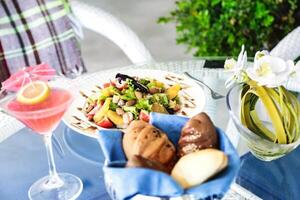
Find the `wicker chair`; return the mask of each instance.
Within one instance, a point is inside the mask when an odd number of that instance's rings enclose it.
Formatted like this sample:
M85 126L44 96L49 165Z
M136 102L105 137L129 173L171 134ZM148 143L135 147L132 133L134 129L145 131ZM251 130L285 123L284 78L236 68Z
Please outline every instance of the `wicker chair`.
M286 36L272 49L271 54L272 55L281 57L285 59L293 60L297 59L300 55L300 27L298 27L292 31Z

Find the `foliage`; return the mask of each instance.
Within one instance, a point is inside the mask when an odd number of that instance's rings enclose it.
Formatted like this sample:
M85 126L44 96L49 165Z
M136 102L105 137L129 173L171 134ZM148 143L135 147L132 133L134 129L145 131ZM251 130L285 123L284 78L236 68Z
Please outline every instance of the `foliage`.
M170 12L168 16L159 18L158 23L164 23L175 22L177 34L177 43L187 45L187 51L193 51L195 56L229 56L238 54L240 48L244 43L251 57L258 49L264 49L271 50L285 35L296 27L300 25L300 0L181 0L176 2L176 8Z

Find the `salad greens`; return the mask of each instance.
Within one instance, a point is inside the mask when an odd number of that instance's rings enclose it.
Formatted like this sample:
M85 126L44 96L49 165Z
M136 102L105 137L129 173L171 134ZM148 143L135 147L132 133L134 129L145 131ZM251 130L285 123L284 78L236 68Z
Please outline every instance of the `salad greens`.
M88 118L90 120L94 122L98 125L105 128L111 128L115 126L120 127L126 127L133 119L140 119L145 121L149 121L149 112L160 112L172 114L177 112L182 108L179 99L178 94L181 89L180 85L174 85L170 87L159 81L154 79L146 78L131 77L123 74L117 74L115 80L104 84L100 92L92 97L88 97L83 110Z
M131 86L129 86L129 88L125 90L124 91L121 96L120 98L124 100L128 100L126 101L136 99L135 93L134 93L135 91L133 87Z
M138 110L144 110L149 112L151 111L151 107L150 100L148 99L139 99L135 106Z

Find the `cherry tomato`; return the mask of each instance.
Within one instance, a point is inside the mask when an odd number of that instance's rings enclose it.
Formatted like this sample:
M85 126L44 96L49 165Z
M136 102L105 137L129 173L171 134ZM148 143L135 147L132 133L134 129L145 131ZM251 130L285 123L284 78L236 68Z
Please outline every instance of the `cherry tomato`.
M108 82L103 84L103 88L106 88L112 86L116 86L116 84L112 81Z
M100 121L96 123L97 125L103 128L111 128L115 125L106 117L104 118Z
M108 83L104 83L103 86L105 88L110 87L111 83L109 81Z
M141 110L139 117L139 119L145 121L145 122L149 122L149 113L147 111L143 110Z

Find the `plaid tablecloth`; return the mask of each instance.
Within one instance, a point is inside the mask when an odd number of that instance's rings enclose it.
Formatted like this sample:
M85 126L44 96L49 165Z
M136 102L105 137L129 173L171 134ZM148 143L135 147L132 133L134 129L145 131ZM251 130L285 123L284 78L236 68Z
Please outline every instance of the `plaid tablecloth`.
M79 45L69 17L70 11L67 0L0 0L0 81L1 82L6 79L10 74L23 67L33 65L39 64L43 62L47 63L56 68L58 72L70 76L77 75L85 71L81 58L80 53Z

